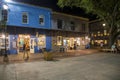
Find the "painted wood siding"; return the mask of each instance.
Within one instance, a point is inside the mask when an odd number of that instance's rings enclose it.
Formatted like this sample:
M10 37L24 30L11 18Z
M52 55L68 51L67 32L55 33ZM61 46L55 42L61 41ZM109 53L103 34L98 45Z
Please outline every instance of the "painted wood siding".
M57 14L54 14L53 12L52 17L52 29L57 30L71 31L76 32L83 32L82 27L82 24L85 24L85 31L84 32L88 32L89 28L88 30L88 21L77 18L72 17L63 15L60 15L63 13L59 14L61 13ZM59 19L63 21L62 28L63 29L58 29L57 20ZM75 30L71 30L71 24L70 23L71 21L74 22L75 26L74 24L75 27Z
M50 29L51 25L51 16L50 13L51 15L51 10L46 8L43 8L39 7L26 4L18 3L8 3L9 9L9 13L7 25L15 26L26 27L37 28ZM24 12L28 13L28 23L27 24L23 24L22 21L22 13ZM40 25L39 22L39 17L40 15L44 15L45 22L44 25Z

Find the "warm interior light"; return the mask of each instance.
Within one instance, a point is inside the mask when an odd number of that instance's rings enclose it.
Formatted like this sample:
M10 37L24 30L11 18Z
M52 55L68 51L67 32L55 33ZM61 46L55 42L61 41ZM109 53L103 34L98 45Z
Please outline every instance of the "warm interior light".
M5 38L5 35L3 33L2 38Z
M88 39L88 36L85 36L85 39Z

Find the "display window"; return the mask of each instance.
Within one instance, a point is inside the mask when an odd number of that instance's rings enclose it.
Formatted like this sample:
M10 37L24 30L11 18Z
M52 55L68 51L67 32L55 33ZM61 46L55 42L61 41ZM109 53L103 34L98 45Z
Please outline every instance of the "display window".
M25 44L29 47L27 48L30 48L30 35L21 35L23 34L19 35L18 40L18 46L19 52L23 51L23 44Z
M62 36L57 36L57 45L62 45Z
M38 40L38 46L43 47L41 48L46 48L46 36L44 35L39 35Z
M70 38L70 47L73 47L74 45L74 38Z
M6 47L8 50L9 46L9 39L7 34L6 39L4 34L0 34L0 49L5 49L5 38L6 40Z
M70 46L70 42L69 38L64 38L63 41L63 46L68 46L69 47Z

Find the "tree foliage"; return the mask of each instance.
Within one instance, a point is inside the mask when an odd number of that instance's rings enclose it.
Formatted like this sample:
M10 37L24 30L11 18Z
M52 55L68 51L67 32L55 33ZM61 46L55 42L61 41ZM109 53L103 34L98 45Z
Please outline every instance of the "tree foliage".
M85 12L91 12L98 15L99 18L105 22L107 26L106 25L107 29L109 29L110 37L110 39L111 39L113 40L109 42L111 43L108 45L112 45L116 38L119 34L120 30L119 32L120 26L120 0L58 0L58 5L61 7L69 6L71 7L75 6L78 7L83 8L87 11Z

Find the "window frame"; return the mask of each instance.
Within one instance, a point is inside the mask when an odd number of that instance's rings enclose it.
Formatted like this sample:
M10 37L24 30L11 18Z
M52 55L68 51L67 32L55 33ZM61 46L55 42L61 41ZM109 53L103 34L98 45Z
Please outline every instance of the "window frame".
M61 19L57 19L57 29L63 29L63 20Z
M22 24L28 24L29 23L29 19L28 12L22 12ZM26 15L26 18L24 18L24 15ZM23 21L26 19L26 22Z
M75 31L75 22L74 21L70 21L70 29L73 31Z
M44 24L45 26L45 16L43 15L39 15L39 24L43 26ZM42 19L42 23L41 20L40 19Z

